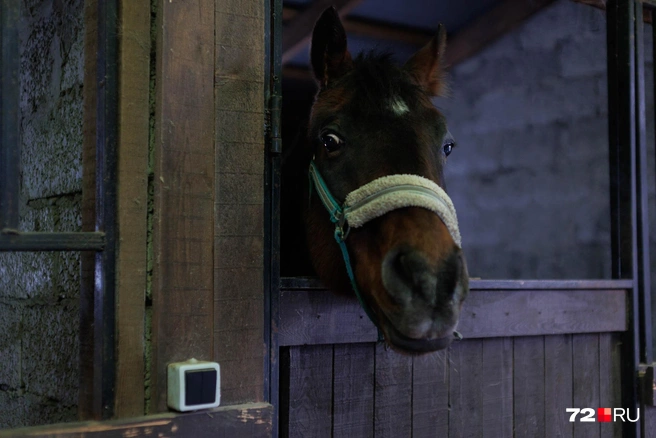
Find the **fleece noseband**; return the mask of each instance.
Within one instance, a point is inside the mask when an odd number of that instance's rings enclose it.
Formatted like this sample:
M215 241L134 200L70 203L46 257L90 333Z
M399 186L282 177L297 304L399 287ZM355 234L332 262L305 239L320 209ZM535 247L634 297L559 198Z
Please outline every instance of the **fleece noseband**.
M455 209L451 200L443 189L429 179L416 175L401 174L385 176L374 180L348 194L343 204L338 203L331 193L316 166L313 159L309 167L310 193L314 187L335 226L334 237L340 247L350 281L359 302L370 319L379 330L379 338L381 337L380 326L375 314L364 300L357 285L345 241L351 228L357 228L374 219L394 210L405 207L421 207L436 213L445 224L456 245L461 248L461 238Z

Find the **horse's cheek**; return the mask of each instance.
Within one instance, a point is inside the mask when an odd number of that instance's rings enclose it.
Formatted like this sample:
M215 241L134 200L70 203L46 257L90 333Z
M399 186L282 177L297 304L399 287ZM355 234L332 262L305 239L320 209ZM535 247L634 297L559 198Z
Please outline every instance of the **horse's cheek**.
M307 210L306 223L306 233L309 253L314 268L321 281L329 288L335 292L343 294L352 294L350 283L339 248L333 236L333 226L328 219L327 214L323 208L319 209L312 206ZM314 206L321 201L317 199L313 199Z

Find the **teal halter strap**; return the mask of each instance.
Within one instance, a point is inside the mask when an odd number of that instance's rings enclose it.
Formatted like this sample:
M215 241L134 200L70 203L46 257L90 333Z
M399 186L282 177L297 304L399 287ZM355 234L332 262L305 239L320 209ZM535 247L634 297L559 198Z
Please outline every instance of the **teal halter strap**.
M344 208L335 200L315 165L314 161L311 161L309 170L310 194L315 188L323 204L329 213L331 222L335 224L334 237L340 248L345 264L348 276L355 294L361 306L371 321L378 328L378 341L384 340L380 326L377 318L370 306L366 303L361 294L356 281L345 240L349 233L350 229L344 213Z

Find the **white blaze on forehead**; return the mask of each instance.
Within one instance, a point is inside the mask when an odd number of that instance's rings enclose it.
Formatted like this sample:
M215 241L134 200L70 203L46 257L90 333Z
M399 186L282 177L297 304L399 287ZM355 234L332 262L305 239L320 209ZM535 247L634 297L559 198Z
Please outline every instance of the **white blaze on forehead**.
M409 112L409 108L405 102L398 96L393 96L389 101L389 107L394 114L398 116L401 116Z

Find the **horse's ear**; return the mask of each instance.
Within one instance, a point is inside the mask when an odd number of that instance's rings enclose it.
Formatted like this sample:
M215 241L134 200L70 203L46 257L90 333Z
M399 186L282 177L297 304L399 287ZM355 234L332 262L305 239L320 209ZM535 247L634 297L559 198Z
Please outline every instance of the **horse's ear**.
M352 65L352 61L351 56L347 49L347 40L345 31L338 14L334 7L330 7L323 12L315 25L313 32L311 47L311 61L314 74L323 89L329 82L344 74Z
M435 96L442 95L447 91L447 87L445 75L444 56L446 45L446 31L443 25L439 24L436 36L407 61L404 68L410 72L415 78L419 85L423 87L430 95Z

